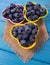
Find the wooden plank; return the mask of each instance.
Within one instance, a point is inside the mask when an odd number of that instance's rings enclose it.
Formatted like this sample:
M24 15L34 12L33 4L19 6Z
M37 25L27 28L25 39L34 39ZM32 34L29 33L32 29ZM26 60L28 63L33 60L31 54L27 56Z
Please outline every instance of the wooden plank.
M0 65L31 65L29 64L34 65L49 65L49 64L41 62L40 60L40 62L35 60L31 60L30 62L25 63L16 56L15 54L11 54L7 52L3 51L0 50Z
M8 45L6 42L5 43L3 38L4 34L5 22L1 22L0 20L0 48L5 49L9 51L13 51L12 50Z

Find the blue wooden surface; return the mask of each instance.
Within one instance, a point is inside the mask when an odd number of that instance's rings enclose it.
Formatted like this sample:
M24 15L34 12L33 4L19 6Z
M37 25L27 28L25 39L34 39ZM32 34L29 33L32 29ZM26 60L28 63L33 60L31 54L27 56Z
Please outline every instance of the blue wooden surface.
M25 63L18 57L20 56L18 56L14 53L13 49L9 47L9 46L6 42L5 43L3 39L5 26L6 24L5 20L2 18L2 14L1 14L3 9L9 5L11 3L19 3L24 5L25 3L29 1L29 0L0 0L0 65L50 65L50 0L30 0L33 1L39 3L42 5L46 6L49 12L47 17L45 18L45 22L47 30L49 35L49 39L45 42L42 48L40 48L38 52L36 52L34 56L29 62Z

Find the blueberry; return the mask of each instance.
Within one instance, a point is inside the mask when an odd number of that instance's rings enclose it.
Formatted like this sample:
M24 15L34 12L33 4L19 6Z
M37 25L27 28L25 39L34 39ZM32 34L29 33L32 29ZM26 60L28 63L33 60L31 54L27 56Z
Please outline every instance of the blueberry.
M22 39L22 35L20 34L16 36L18 37L17 38L20 40Z
M34 20L38 19L38 15L35 15L31 18Z
M16 18L15 18L11 20L15 23L18 23L18 19Z
M12 14L16 11L16 8L14 8L10 10Z
M18 7L17 9L16 7L16 13L20 12L19 11Z
M41 5L40 4L36 4L37 9L40 9Z
M23 16L23 13L20 13L19 15L20 17Z
M35 42L35 37L31 36L30 35L29 41L30 39L30 43L31 43Z
M23 6L17 6L16 8L16 12L21 13L19 12L23 12Z
M22 33L20 29L18 29L18 33L21 34Z
M13 31L15 32L12 32L13 36L16 37L17 37L18 33L17 35L17 32Z
M35 29L35 25L31 23L30 22L29 26L31 29Z
M37 8L38 7L34 6L34 10L37 10Z
M27 6L33 6L33 3L29 1L26 5Z
M32 21L32 16L28 16L28 19Z
M30 27L26 27L25 30L26 33L31 34L31 30L32 31Z
M32 35L36 35L37 34L37 30L35 29L32 30Z
M22 35L22 39L28 39L29 35L25 33L23 34Z
M13 30L13 32L18 32L18 27L14 27Z
M35 29L38 30L38 28L39 27L35 26Z
M6 9L6 14L10 14L10 9Z
M38 12L41 6L40 4L36 4L34 7L34 10L38 10Z
M15 6L16 8L16 5L12 3L10 5L10 9L14 8Z
M20 12L23 12L23 9L20 9Z
M45 8L41 8L40 11L40 15L42 16L46 14L46 9Z
M28 45L26 41L27 40L22 40L20 41L22 46L27 47L28 47Z
M13 16L16 17L18 16L18 13L14 13Z
M38 12L37 10L36 13L39 17L40 13L39 10Z
M8 17L10 19L12 19L12 14L9 14Z
M32 45L33 43L34 42L27 41L28 47Z
M24 9L23 6L18 6L20 7L18 8L23 10Z
M25 19L24 18L23 16L19 18L19 22Z
M32 7L30 5L28 8L27 6L27 11L31 11L32 9Z
M26 15L27 17L31 15L31 14L30 10L29 12L26 12Z
M7 16L6 12L2 12L2 16L7 18Z
M19 27L18 29L18 33L21 34L24 30L24 28L23 27Z
M36 11L32 10L30 11L33 16L35 13L35 12Z

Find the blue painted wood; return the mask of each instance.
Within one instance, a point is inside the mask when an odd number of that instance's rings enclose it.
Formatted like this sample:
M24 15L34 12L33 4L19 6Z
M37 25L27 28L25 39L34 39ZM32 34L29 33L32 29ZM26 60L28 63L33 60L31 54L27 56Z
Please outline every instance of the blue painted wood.
M25 63L21 60L19 60L19 56L18 58L15 54L11 54L7 52L3 51L0 50L0 60L1 58L0 63L2 65L2 64L5 65L50 65L46 63L42 63L41 61L32 60L29 62Z
M6 23L4 19L3 18L1 13L3 9L9 5L11 2L12 4L12 2L17 4L18 3L25 5L23 4L25 3L30 0L12 0L14 1L10 0L0 0L0 7L1 5L0 10L0 65L23 65L21 64L26 65L31 65L29 64L34 65L50 65L50 38L46 41L42 48L39 49L39 51L37 51L35 55L30 62L24 64L22 61L23 60L20 60L18 56L17 57L11 48L10 48L6 42L5 43L3 39L4 33L4 31ZM50 37L50 7L48 5L50 2L50 0L42 0L44 1L40 0L31 0L34 1L43 5L47 7L49 12L48 16L44 19L45 21L46 27L49 35Z
M8 50L8 51L12 51L6 42L5 43L3 36L4 38L4 32L5 26L5 22L0 22L0 48Z

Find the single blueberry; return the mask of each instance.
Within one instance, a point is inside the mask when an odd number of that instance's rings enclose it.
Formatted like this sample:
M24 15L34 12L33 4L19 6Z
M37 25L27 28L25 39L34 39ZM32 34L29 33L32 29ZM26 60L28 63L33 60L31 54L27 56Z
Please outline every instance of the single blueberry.
M30 22L29 26L31 29L35 29L35 25L31 23Z
M18 28L20 27L14 27L13 30L14 31L18 32Z
M14 37L17 37L18 33L15 31L12 32L12 33Z
M31 14L30 10L29 12L26 12L26 15L27 17L31 15Z
M12 14L9 14L8 17L10 19L12 19Z
M31 40L27 41L28 47L32 45L34 43L29 41Z
M46 9L45 8L41 8L40 11L40 15L42 16L46 14Z
M25 19L24 18L23 16L19 18L19 22Z
M39 11L38 11L36 11L36 15L38 15L39 17L40 13Z
M22 35L22 39L28 39L29 35L25 33L23 34Z
M36 35L37 34L37 30L35 29L32 30L32 35Z
M14 12L15 14L16 9L17 8L14 8L9 11L13 14Z
M32 19L34 20L38 19L38 15L33 15Z
M15 18L11 20L13 21L11 22L18 23L18 20L19 19Z
M32 16L28 16L28 19L32 21Z
M34 4L33 3L29 1L30 2L27 2L26 6L33 6Z
M22 46L27 47L28 47L28 45L26 41L27 40L20 40Z
M30 39L30 43L36 42L35 41L35 37L30 36L29 41Z
M27 11L31 11L32 9L32 7L30 5L28 8L27 6Z
M18 34L17 37L20 41L22 39L22 35L20 34Z
M10 5L10 9L14 8L15 6L16 8L16 5L12 3Z
M13 15L14 17L18 17L18 13L14 13Z
M33 10L30 11L32 16L33 15L35 14L35 11Z

